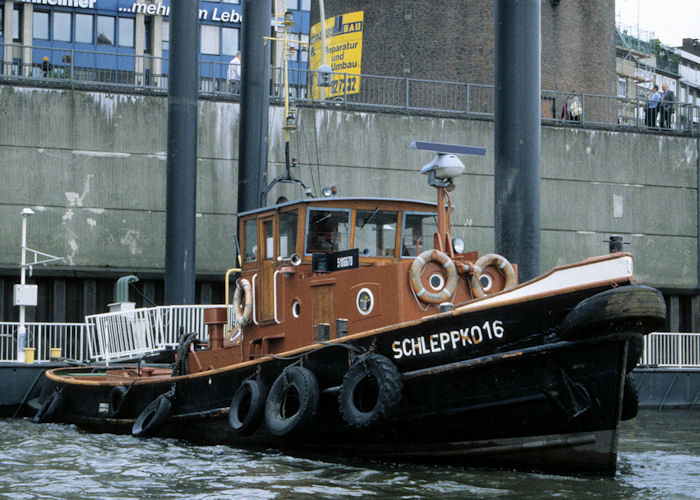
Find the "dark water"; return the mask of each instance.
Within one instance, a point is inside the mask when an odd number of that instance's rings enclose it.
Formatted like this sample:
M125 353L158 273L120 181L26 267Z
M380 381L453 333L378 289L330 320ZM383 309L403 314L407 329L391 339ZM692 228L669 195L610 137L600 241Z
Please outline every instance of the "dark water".
M180 441L156 439L144 440L126 436L88 434L74 427L57 424L36 425L27 420L0 420L0 497L9 498L333 498L341 497L460 498L622 498L665 499L700 498L700 412L678 411L649 411L641 411L636 420L622 424L617 475L611 479L558 476L507 471L490 471L444 467L294 458L272 451L266 453L246 451L225 446L193 446Z

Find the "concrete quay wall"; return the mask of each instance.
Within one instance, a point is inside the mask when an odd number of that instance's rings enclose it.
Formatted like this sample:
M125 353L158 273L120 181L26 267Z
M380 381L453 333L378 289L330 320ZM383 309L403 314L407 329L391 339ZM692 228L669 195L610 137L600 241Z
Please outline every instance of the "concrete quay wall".
M161 273L164 266L167 97L6 86L0 87L0 172L0 267L7 273L18 267L20 248L20 210L28 205L37 213L29 222L29 247L67 258L53 272L73 276L83 273L126 270L130 273ZM698 139L668 135L544 126L542 130L542 270L607 252L606 238L611 234L623 234L634 257L639 282L671 289L687 289L697 287L698 169ZM341 196L377 196L434 200L435 194L418 170L433 157L430 153L407 149L411 141L418 140L486 146L487 156L463 159L467 168L452 195L455 232L466 240L468 248L484 253L493 251L493 121L301 107L290 149L300 164L295 173L318 194L324 185L337 185ZM233 242L236 209L239 106L236 102L201 100L199 113L196 262L198 274L213 276L234 265ZM282 109L274 106L270 111L270 179L283 173ZM271 191L269 201L282 194L291 199L304 195L298 187L283 185Z

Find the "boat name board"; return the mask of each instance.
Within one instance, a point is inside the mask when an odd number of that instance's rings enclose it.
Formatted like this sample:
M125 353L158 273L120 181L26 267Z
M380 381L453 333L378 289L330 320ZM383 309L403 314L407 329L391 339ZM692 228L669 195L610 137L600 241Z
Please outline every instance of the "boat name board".
M496 341L504 338L505 332L502 320L485 321L482 325L474 325L447 332L443 332L413 337L408 337L401 340L397 340L392 343L393 358L397 360L406 357L431 354L440 352L450 349L455 350L461 347L479 344L485 341Z

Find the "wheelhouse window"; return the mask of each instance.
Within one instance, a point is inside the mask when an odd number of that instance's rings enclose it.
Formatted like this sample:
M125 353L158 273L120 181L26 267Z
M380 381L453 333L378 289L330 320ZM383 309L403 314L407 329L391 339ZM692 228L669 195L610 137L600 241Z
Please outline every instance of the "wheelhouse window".
M290 257L296 250L296 245L298 221L298 211L295 210L280 213L279 222L279 240L280 257Z
M404 215L402 248L401 253L401 257L416 257L423 251L428 248L433 248L433 236L437 230L437 214L433 213L407 213Z
M308 213L307 232L305 250L305 254L318 253L329 253L349 249L350 210L341 209L319 209L309 208Z
M257 260L257 221L254 217L253 219L249 219L244 222L244 245L243 254L244 252L243 263L254 262Z
M395 249L397 221L397 212L391 211L384 211L377 209L375 210L359 210L356 212L355 241L354 246L358 248L361 256L368 256L389 257L394 255Z

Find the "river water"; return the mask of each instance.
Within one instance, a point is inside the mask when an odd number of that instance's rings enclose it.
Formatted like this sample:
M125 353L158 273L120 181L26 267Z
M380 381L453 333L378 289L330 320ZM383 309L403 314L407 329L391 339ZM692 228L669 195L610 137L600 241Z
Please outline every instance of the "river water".
M700 498L700 414L685 410L665 411L642 410L636 420L622 423L617 475L613 478L569 477L529 473L354 461L327 458L305 459L290 457L274 451L255 452L223 446L194 446L181 441L161 439L144 439L106 434L88 434L75 427L58 424L35 425L29 420L0 419L0 496L7 498L314 498L358 497L395 498L544 498L624 498L667 499Z

